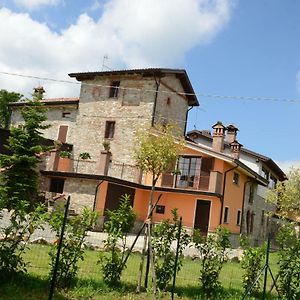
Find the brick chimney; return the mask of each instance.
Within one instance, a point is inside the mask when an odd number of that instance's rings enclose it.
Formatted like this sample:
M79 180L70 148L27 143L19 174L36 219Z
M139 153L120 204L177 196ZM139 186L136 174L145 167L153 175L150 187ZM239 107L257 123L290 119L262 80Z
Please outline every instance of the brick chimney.
M224 141L225 131L226 129L222 122L219 121L214 125L211 127L214 129L213 134L213 140L212 149L219 152L223 152L224 146Z
M240 150L243 145L238 142L239 141L234 140L234 141L230 143L230 149L233 157L237 159L239 159L240 154Z
M235 126L233 124L229 124L231 125L228 125L226 129L227 129L226 141L230 144L231 143L235 141L236 141L237 131L239 131L239 129Z

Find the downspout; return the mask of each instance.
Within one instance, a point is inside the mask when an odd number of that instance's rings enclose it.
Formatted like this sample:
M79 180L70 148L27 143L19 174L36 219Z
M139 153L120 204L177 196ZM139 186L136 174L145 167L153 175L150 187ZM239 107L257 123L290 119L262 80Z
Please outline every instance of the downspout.
M219 225L222 225L223 211L224 204L224 200L226 185L226 181L227 173L237 168L238 166L237 164L236 166L224 172L223 187L222 195L220 199L221 199L221 207L220 218Z
M189 108L188 109L186 112L185 124L184 129L184 137L186 134L187 124L187 120L189 111L194 107L192 106Z
M100 185L105 181L103 180L99 182L96 187L95 192L94 200L93 207L93 211L95 211L96 207L97 198L98 192L98 190L100 186Z
M155 94L154 103L152 115L152 120L151 125L153 128L155 120L156 106L157 106L158 90L161 82L161 78L160 76L158 81L156 77L155 76L154 74L154 78L156 86Z
M251 180L247 180L244 184L243 195L243 200L242 207L241 218L240 231L240 235L242 232L243 222L244 212L245 196L246 191L246 187L248 183L251 183Z

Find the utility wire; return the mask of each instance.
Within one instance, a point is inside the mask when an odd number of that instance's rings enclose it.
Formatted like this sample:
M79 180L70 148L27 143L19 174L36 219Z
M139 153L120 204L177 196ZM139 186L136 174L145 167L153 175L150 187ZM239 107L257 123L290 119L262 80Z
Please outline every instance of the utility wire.
M188 93L176 91L168 91L160 90L162 91L157 91L153 89L146 89L130 87L123 87L121 86L117 87L109 85L104 85L92 83L82 82L76 82L68 80L57 79L45 77L35 76L9 72L0 71L0 74L12 76L18 76L18 77L34 79L54 82L61 83L80 85L99 87L106 88L115 88L121 90L133 90L141 92L151 92L161 94L175 94L185 96L195 96L208 98L215 99L238 100L249 101L270 101L279 102L296 103L300 103L300 99L294 99L274 97L264 97L260 96L256 97L228 95L223 95L211 93Z

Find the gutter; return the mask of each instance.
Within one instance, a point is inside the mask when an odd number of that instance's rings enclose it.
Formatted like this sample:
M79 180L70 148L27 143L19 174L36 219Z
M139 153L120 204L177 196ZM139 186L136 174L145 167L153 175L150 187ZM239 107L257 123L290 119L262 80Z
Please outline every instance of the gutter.
M156 77L155 76L154 74L154 78L156 86L155 94L154 103L152 115L152 119L151 124L152 128L154 125L155 117L156 107L157 105L158 91L160 84L161 80L160 76L158 81Z
M95 191L95 193L93 205L93 211L95 211L96 207L97 198L98 192L98 190L100 186L104 181L105 180L101 180L97 185Z
M187 123L188 115L189 111L194 107L192 106L189 108L188 109L186 112L185 122L184 131L184 136L186 136Z
M222 195L220 199L221 201L221 209L220 216L219 225L222 225L223 212L224 202L225 191L226 187L226 183L227 173L239 167L238 166L237 164L236 166L224 172L223 187Z

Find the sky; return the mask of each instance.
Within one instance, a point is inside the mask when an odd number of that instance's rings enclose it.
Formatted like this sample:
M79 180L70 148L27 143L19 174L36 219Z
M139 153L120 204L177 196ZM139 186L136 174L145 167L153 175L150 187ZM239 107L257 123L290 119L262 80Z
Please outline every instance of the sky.
M123 69L153 67L186 69L201 106L190 110L187 129L209 129L218 121L222 121L224 125L233 124L239 128L238 139L245 147L270 157L286 170L291 166L300 167L300 141L299 126L300 102L300 1L294 0L118 0L0 0L0 89L19 92L29 98L34 86L43 85L46 91L46 97L66 97L79 96L79 85L60 82L52 82L37 78L51 78L76 82L66 74L73 72L99 71L103 70L103 57L106 56L105 65L112 69ZM10 73L39 77L31 78L3 74Z

